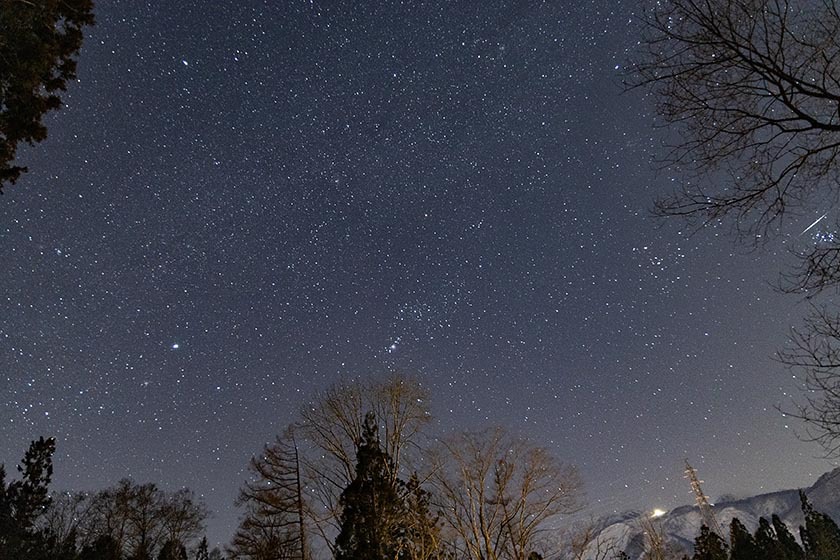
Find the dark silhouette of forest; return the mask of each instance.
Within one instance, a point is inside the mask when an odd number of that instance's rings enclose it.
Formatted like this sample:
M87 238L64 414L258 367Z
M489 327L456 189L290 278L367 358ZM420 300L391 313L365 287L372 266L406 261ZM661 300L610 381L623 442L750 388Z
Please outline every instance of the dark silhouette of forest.
M41 438L30 443L13 479L0 467L0 560L318 560L483 560L594 559L627 558L625 551L569 533L569 543L557 543L558 522L581 508L581 484L575 469L553 458L546 450L497 428L438 437L425 433L429 422L428 395L420 384L404 377L391 377L375 382L337 385L320 394L300 412L302 417L250 461L250 476L242 485L236 505L242 513L236 533L224 550L210 550L203 530L208 508L189 490L166 491L154 483L139 483L125 479L93 493L51 492L55 440ZM728 535L718 535L704 525L695 541L692 556L667 544L649 523L645 558L707 560L840 560L840 529L830 517L815 510L804 493L800 493L804 522L796 538L779 517L761 518L753 534L737 519L732 519Z

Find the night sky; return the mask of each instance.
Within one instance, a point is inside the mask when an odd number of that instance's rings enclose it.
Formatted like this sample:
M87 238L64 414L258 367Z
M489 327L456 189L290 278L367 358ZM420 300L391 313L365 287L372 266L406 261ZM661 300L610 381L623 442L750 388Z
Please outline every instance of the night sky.
M788 234L753 250L734 241L724 224L688 236L685 224L651 217L652 200L684 179L651 163L673 131L657 129L652 100L638 92L622 93L621 70L638 42L639 1L326 2L318 0L102 1L80 55L79 78L64 97L66 107L48 117L49 140L20 154L31 171L0 200L0 461L16 464L32 438L57 436L55 489L100 489L126 476L172 489L189 485L215 510L207 531L212 542L227 542L239 515L232 504L249 458L296 417L299 405L334 382L397 371L416 376L431 392L437 432L495 424L529 435L581 469L587 484L588 515L635 508L670 507L693 500L681 469L686 456L697 468L711 497L807 485L832 465L794 435L802 427L773 408L797 393L797 380L771 357L809 305L772 289L790 245L820 231L797 235L823 212L792 217Z

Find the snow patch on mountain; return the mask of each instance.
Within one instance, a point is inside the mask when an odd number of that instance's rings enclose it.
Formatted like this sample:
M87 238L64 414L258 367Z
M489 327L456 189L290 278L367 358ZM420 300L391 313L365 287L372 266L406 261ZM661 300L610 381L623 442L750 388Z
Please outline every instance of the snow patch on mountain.
M798 489L791 489L738 499L724 498L711 507L727 539L729 526L733 518L738 518L752 533L757 528L760 516L769 520L774 513L785 522L792 534L798 537L800 525L804 523ZM645 529L647 513L629 512L600 520L591 540L584 550L575 554L567 553L565 557L580 560L610 560L616 551L624 550L632 560L642 559L648 545ZM693 544L702 524L702 517L697 506L681 506L670 511L660 517L649 520L668 547L685 551L690 554L693 548ZM816 510L827 514L836 520L840 520L840 467L822 475L811 487L803 489Z

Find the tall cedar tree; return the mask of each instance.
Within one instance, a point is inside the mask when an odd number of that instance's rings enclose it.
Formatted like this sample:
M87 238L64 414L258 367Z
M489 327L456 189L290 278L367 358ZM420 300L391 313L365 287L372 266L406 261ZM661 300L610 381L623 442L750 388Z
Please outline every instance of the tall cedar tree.
M0 558L12 558L35 557L48 547L47 539L35 529L35 522L49 503L48 489L53 471L52 464L52 456L55 450L55 440L41 438L32 442L21 463L17 468L22 478L6 485L4 468L0 464Z
M776 514L772 514L771 520L777 539L782 560L802 560L805 556L804 551L782 520Z
M705 525L701 527L700 535L695 540L695 551L692 560L728 560L729 556L726 544L723 539Z
M204 536L197 547L195 553L195 560L209 560L209 551L208 544L206 536Z
M114 538L109 535L101 535L91 543L84 546L79 555L79 560L121 560L122 558L119 545Z
M57 93L66 89L66 83L76 77L76 56L83 42L83 28L94 23L93 0L5 0L0 3L0 193L4 184L15 182L26 168L14 164L18 144L22 142L33 144L46 138L47 130L42 121L44 114L61 106L61 99Z
M800 528L800 534L806 557L810 560L833 560L840 559L840 529L830 517L815 510L803 491L800 491L800 498L806 526Z
M766 560L764 556L759 555L759 551L754 538L739 519L733 518L730 525L730 560Z
M188 560L186 548L183 544L176 540L168 540L161 549L158 555L158 560Z
M760 516L758 525L754 537L754 541L760 558L767 560L783 560L780 543L778 541L772 526L766 518Z
M354 479L340 495L341 517L341 528L335 543L335 560L392 560L400 557L399 551L404 529L401 525L404 510L397 486L391 475L394 467L390 455L381 448L374 413L368 413L365 417L361 443L357 450L357 462Z

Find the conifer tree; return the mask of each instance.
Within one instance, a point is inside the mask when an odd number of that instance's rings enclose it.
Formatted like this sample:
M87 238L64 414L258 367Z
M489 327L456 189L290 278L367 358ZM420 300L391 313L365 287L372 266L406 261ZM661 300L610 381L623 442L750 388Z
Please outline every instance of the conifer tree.
M92 542L84 547L79 554L79 560L121 560L122 558L119 545L111 535L101 535Z
M760 516L759 524L753 537L759 557L765 560L783 560L781 553L780 546L772 526L766 518Z
M784 560L802 560L804 557L804 551L782 520L776 514L772 514L771 520L778 543L780 556Z
M800 498L805 519L805 526L800 528L800 534L806 557L810 560L840 560L840 529L830 517L822 513L815 511L804 492L800 491Z
M357 451L357 462L354 479L341 494L340 503L342 508L340 532L335 543L335 560L391 560L399 558L400 541L404 538L405 528L400 523L405 511L392 475L394 465L389 455L381 448L374 414L368 413L365 417L361 443Z
M209 560L209 551L208 544L206 536L204 536L199 543L195 551L194 560Z
M723 539L705 525L701 527L700 535L695 540L695 551L692 560L728 560L728 553L727 546Z
M733 518L730 525L730 560L768 560L760 555L754 538L747 530L745 526L737 518Z
M7 493L12 505L16 523L23 529L27 530L33 527L36 518L42 513L49 503L49 486L53 472L52 461L52 456L55 451L55 439L51 438L46 440L42 437L32 442L17 470L21 475L21 479L9 485Z
M28 0L0 2L0 193L5 183L14 183L26 169L13 164L18 144L22 142L32 144L46 139L47 129L41 122L46 113L60 107L61 101L58 92L64 90L67 82L75 78L76 64L75 57L82 44L84 26L94 24L93 0Z
M49 504L48 488L52 477L52 456L55 450L55 440L41 438L32 442L21 463L17 468L22 478L6 485L4 468L0 464L0 558L33 558L47 550L49 544L44 534L35 530L35 522Z
M161 549L158 555L158 560L188 560L186 548L183 544L176 540L168 540Z

